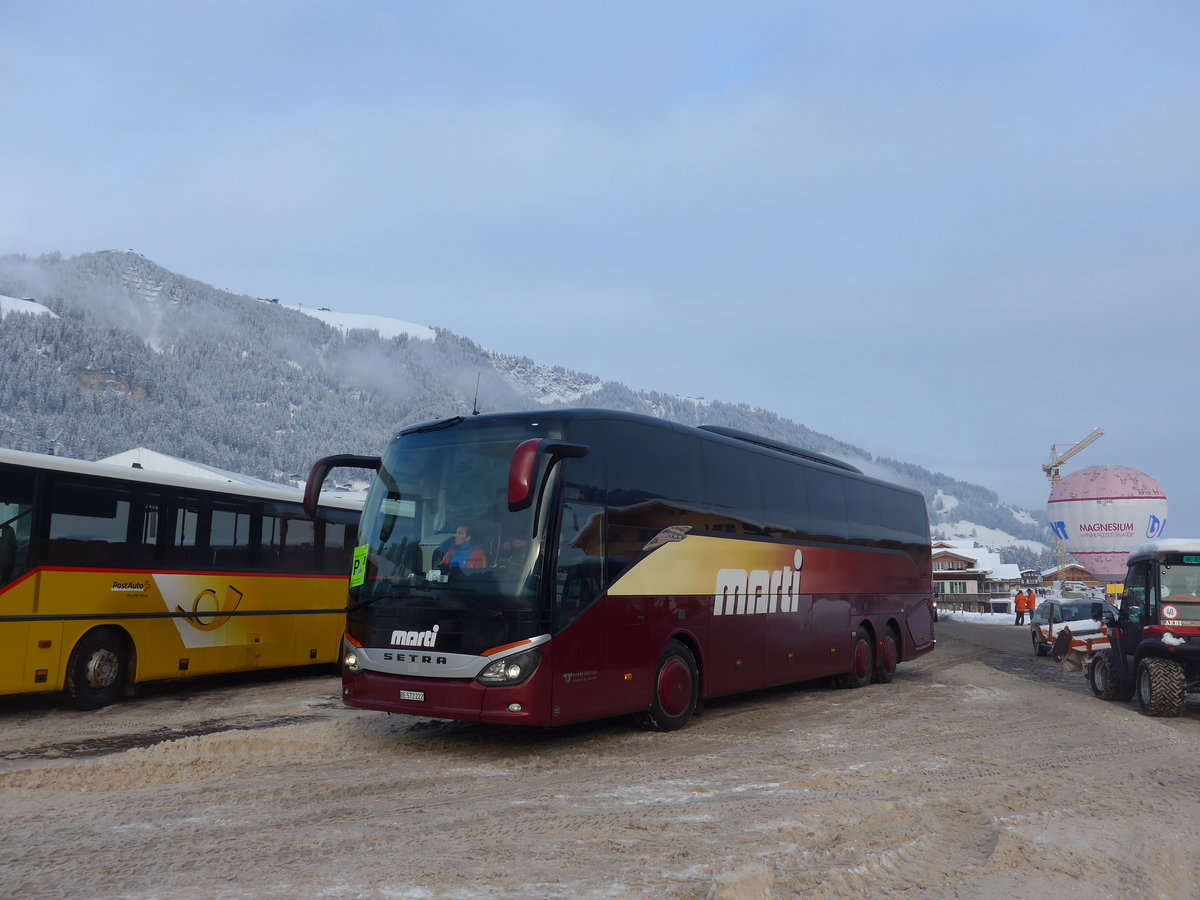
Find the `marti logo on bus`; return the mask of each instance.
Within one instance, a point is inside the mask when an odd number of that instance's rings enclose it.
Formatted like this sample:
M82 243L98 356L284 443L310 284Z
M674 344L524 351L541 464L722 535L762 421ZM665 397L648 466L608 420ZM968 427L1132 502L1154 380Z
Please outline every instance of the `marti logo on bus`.
M714 600L713 615L740 615L798 611L801 581L802 551L796 548L793 559L793 566L775 570L756 569L748 572L744 569L725 568L718 570Z
M434 625L431 630L423 631L405 631L399 630L393 631L391 638L391 645L402 647L426 647L431 648L435 646L440 625Z

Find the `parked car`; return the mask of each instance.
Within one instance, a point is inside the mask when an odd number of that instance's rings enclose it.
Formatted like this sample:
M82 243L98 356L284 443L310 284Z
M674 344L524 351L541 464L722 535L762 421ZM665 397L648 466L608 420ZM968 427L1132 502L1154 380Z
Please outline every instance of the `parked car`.
M1053 645L1046 637L1046 626L1058 625L1064 622L1086 621L1093 624L1087 630L1099 631L1099 622L1095 622L1092 617L1092 607L1096 601L1089 599L1074 599L1052 598L1041 602L1029 618L1033 650L1039 656L1048 655ZM1106 601L1100 601L1105 613L1117 614L1117 608ZM1080 629L1072 629L1078 633Z

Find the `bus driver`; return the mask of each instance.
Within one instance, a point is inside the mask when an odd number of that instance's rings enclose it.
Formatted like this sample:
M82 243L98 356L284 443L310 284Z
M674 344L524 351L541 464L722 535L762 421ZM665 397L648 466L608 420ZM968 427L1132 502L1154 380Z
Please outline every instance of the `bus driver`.
M488 566L486 555L481 545L472 537L471 528L465 523L460 523L456 529L453 542L440 561L440 565L444 565L461 569L482 569Z

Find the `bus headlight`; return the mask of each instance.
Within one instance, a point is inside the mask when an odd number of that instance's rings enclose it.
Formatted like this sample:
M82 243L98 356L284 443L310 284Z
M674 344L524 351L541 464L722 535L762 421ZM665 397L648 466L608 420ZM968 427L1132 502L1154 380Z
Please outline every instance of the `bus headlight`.
M537 666L541 656L540 649L534 648L490 663L475 678L482 684L491 686L502 685L515 685L527 679Z
M343 660L346 670L352 674L357 674L363 670L363 668L358 659L356 651L351 650L346 653Z

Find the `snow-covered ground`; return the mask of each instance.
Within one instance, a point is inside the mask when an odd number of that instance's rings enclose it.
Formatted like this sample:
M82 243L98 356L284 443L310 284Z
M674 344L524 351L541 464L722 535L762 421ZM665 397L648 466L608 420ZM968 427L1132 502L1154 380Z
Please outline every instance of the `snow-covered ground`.
M951 611L939 609L938 614L939 621L946 620L984 624L1010 625L1015 621L1014 613L988 613Z
M0 803L4 849L0 897L124 897L130 900L291 900L296 897L455 900L525 897L554 900L920 897L924 900L1076 900L1197 897L1193 837L1200 829L1195 758L1200 732L1200 706L1177 719L1143 718L1129 705L1090 698L1076 675L1066 687L1052 661L1021 652L1011 671L980 659L979 647L945 632L935 652L901 665L893 682L849 691L810 683L715 700L681 732L644 733L617 719L544 730L387 715L344 708L336 674L162 687L97 712L0 701Z

